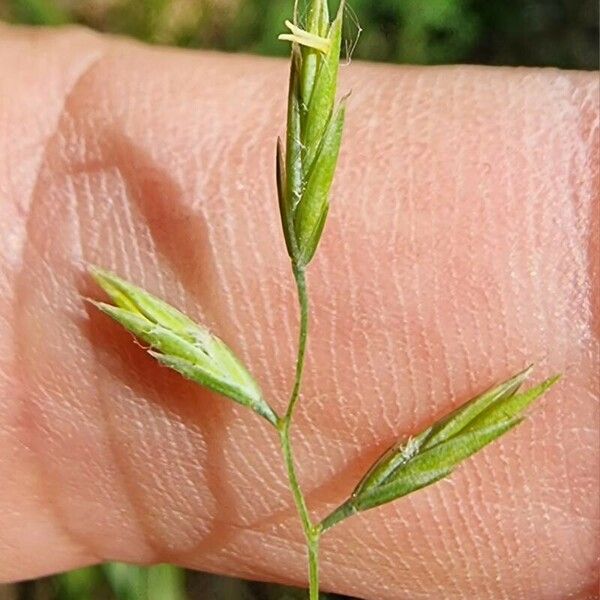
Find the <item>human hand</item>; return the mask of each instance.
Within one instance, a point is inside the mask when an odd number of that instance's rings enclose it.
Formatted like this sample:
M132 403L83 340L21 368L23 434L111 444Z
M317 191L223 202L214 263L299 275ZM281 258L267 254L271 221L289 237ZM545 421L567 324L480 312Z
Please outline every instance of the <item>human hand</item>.
M303 542L272 433L252 414L157 367L125 333L85 305L81 295L97 294L85 273L85 263L105 265L201 318L240 353L280 408L288 388L295 343L295 301L279 224L273 183L274 139L283 130L287 63L276 60L152 49L75 30L52 33L0 28L0 122L3 132L0 148L0 482L0 579L8 582L109 559L148 563L162 561L250 578L304 584ZM598 460L597 425L598 239L598 87L596 75L553 71L469 68L406 68L355 64L343 72L341 89L354 89L328 226L310 275L315 331L295 433L301 479L311 504L321 515L341 500L382 449L534 359L541 377L559 371L565 378L539 405L529 422L472 460L447 481L349 521L325 536L322 547L322 587L367 598L592 598L596 585Z

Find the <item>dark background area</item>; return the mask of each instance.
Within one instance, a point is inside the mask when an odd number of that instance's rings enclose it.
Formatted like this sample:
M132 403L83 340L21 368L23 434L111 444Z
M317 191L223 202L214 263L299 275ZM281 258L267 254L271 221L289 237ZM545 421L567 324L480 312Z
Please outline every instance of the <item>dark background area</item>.
M427 64L465 63L496 65L550 66L573 69L598 69L598 0L350 0L345 33L346 46L353 58L398 63ZM77 23L102 31L127 35L150 43L285 56L290 45L277 41L277 34L284 31L283 21L291 15L292 0L0 0L0 20L36 25L57 25ZM278 586L245 582L162 566L149 569L115 564L76 571L52 578L10 586L0 586L0 600L191 600L300 600L306 593ZM340 596L328 595L328 600L341 600Z

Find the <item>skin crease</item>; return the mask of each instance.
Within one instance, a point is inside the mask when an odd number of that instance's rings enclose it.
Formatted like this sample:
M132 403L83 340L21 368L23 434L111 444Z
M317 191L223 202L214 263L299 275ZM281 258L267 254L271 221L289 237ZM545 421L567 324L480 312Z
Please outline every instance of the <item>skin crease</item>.
M0 434L0 581L13 581L109 559L148 563L163 561L243 577L299 584L306 582L302 534L285 480L274 432L253 414L158 367L132 338L82 300L83 296L104 297L85 274L85 263L100 264L162 296L212 328L243 358L281 412L290 386L296 340L297 309L276 208L274 177L274 141L284 128L286 61L149 48L72 29L52 32L2 28L0 36ZM537 379L562 371L564 380L536 406L528 421L461 467L449 480L342 524L323 539L322 588L372 599L580 599L597 597L598 515L598 242L598 81L595 73L466 67L414 68L355 64L342 70L340 91L353 90L328 227L309 275L313 321L306 382L293 431L300 478L314 512L322 517L342 500L378 454L399 437L414 433L479 391L535 361Z

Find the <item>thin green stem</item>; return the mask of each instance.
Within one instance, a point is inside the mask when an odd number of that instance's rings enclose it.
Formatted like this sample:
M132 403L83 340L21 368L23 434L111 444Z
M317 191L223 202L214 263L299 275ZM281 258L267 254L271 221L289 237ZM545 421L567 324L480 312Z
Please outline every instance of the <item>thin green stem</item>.
M295 467L290 434L289 420L285 417L282 422L283 424L280 430L280 437L282 450L288 478L298 513L300 517L305 535L308 541L313 532L313 525L311 521L306 502L298 481Z
M317 530L308 541L309 573L309 600L319 600L319 546L320 534Z
M309 600L318 600L319 596L318 550L321 527L315 527L311 521L305 498L298 481L292 448L290 432L294 410L300 393L307 344L309 315L308 308L308 297L305 273L303 268L293 263L293 272L296 283L300 313L299 339L294 383L285 415L279 422L280 439L285 464L290 486L302 525L308 548L309 576Z
M291 421L294 409L298 399L302 381L308 335L308 323L309 319L308 302L308 295L305 272L303 267L298 267L295 263L293 266L293 272L297 288L298 299L300 311L300 320L298 350L297 355L295 378L294 384L285 417L285 421Z

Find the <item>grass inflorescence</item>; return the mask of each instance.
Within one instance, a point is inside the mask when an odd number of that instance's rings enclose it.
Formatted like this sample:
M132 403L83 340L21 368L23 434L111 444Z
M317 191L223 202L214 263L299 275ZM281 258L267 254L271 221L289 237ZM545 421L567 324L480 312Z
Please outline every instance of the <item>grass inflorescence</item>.
M305 359L308 347L309 309L306 270L317 251L330 208L330 194L344 129L345 99L336 105L337 86L345 5L343 0L331 21L327 0L311 0L303 23L294 9L294 21L286 21L288 32L280 35L280 39L292 44L285 143L278 139L276 157L276 182L282 228L297 290L300 318L297 358L293 385L283 414L277 413L248 370L221 339L162 300L107 271L93 267L91 274L113 303L94 302L97 307L145 343L150 354L159 362L198 384L213 390L250 409L273 426L278 435L290 487L307 543L309 592L311 600L319 598L319 540L324 533L348 517L382 505L430 485L448 476L466 459L522 422L526 409L555 383L558 377L551 378L525 392L518 391L531 372L531 367L469 401L444 418L386 451L365 474L349 497L321 521L312 517L297 476L291 434L295 407L300 397Z

